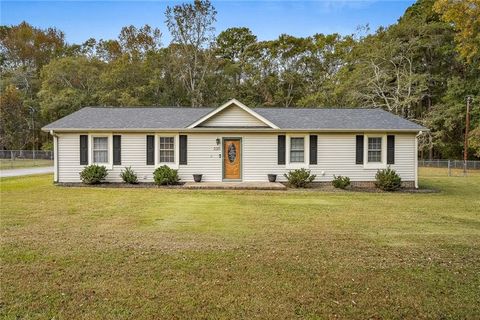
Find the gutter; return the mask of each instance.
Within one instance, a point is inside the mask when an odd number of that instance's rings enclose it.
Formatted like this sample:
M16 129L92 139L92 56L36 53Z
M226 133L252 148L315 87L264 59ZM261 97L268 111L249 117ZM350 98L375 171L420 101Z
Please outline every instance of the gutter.
M223 128L151 128L49 128L43 127L42 131L47 132L51 132L54 130L58 132L190 132L194 133L211 132L262 132L266 133L297 132L343 132L347 133L370 132L395 132L416 133L430 130L426 128L418 129L393 129L389 128L375 129L367 129L363 128L355 129L326 128L322 129L314 128L303 129L287 128L272 129L270 128L266 129L252 128L231 128L227 127Z
M419 131L415 136L414 156L415 162L414 168L415 174L415 189L418 189L419 185L418 187L418 137L422 135L423 133L423 131Z

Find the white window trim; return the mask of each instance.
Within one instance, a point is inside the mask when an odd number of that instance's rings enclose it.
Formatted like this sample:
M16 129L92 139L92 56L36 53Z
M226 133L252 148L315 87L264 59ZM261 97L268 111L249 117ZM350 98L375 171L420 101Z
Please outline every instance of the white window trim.
M384 133L377 134L371 133L373 134L364 134L364 168L367 169L383 169L387 168L387 151L386 153L387 145L387 135ZM382 139L381 150L381 162L368 162L368 139L371 138L380 138Z
M304 168L308 169L309 167L309 134L286 134L286 169L299 169ZM290 148L291 142L291 138L303 138L304 140L304 162L290 162L290 156L291 146Z
M113 169L113 136L112 132L107 134L89 134L88 155L89 159L88 163L91 164L99 165L104 166L109 170ZM97 138L95 137L106 137L108 140L108 162L106 163L97 163L93 162L94 157L93 156L93 138Z
M155 136L155 168L165 165L173 169L178 169L179 167L179 134L165 133L157 133ZM160 137L173 137L174 139L174 162L160 162Z

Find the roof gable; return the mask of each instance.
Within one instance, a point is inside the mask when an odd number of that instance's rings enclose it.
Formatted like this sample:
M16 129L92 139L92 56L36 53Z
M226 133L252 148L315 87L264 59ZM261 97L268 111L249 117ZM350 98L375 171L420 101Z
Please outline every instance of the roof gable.
M188 128L205 127L215 128L218 127L249 127L266 128L279 129L276 125L263 116L254 111L235 99L233 99L207 114L188 126Z

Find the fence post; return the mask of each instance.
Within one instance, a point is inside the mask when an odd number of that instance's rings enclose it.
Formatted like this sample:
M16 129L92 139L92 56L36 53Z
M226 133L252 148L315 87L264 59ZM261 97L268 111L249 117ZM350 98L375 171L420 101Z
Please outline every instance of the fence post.
M451 174L451 163L449 158L448 160L448 175L450 178Z
M464 168L463 172L464 176L467 176L467 160L464 160L464 166L463 170Z

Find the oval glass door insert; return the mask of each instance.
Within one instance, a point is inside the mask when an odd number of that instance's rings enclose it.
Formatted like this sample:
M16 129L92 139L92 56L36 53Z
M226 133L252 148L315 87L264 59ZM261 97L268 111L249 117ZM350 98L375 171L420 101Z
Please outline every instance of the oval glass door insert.
M233 163L235 161L236 157L236 149L235 144L231 143L228 147L228 156L230 163Z

